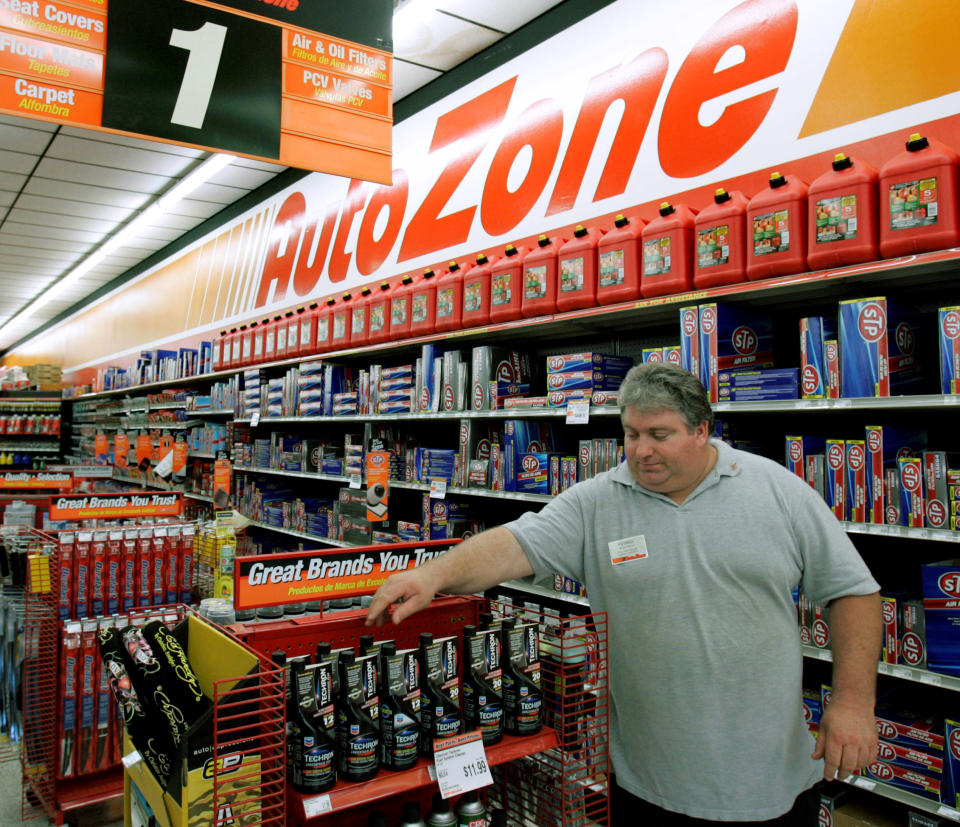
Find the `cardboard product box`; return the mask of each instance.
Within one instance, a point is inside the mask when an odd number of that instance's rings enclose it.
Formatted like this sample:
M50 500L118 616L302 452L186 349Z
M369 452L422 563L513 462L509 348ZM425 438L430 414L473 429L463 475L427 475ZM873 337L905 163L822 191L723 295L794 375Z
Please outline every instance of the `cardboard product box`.
M884 477L885 470L896 465L898 458L910 456L920 457L927 444L927 431L923 429L909 429L867 424L865 431L867 458L867 487L868 521L877 524L886 522L885 516Z
M598 370L608 373L619 372L626 373L633 365L633 358L595 352L582 352L547 356L546 363L548 373L593 370Z
M906 769L879 760L873 762L861 771L861 775L886 785L936 802L940 802L941 786L941 780L918 770Z
M554 372L547 375L547 388L548 392L556 390L572 390L577 389L609 391L617 391L627 371L606 371L595 369L591 370Z
M866 454L865 440L846 440L847 500L847 519L853 522L866 522L867 516Z
M903 515L901 511L902 497L900 487L900 481L899 468L889 468L884 471L884 505L885 523L889 525L903 525Z
M921 569L928 668L932 671L953 675L960 675L960 560L953 559L922 565Z
M839 807L845 803L849 797L849 789L837 782L830 782L821 789L818 822L820 827L833 827L834 821L834 815Z
M946 819L937 817L932 814L911 809L907 814L907 827L946 827L946 825L956 823Z
M900 664L923 669L927 669L927 650L924 605L922 598L909 598L898 602L898 631L900 636L897 648L898 660Z
M879 697L876 706L877 731L880 738L894 745L927 751L933 754L942 756L944 748L944 719L920 713L912 708L913 698L902 686Z
M798 385L744 386L722 385L717 387L717 399L713 400L721 402L750 401L762 401L798 399Z
M651 348L643 348L641 353L642 359L642 363L653 362L664 362L664 349L661 347L653 347Z
M836 321L831 318L818 316L800 319L800 377L802 398L807 399L827 398L829 391L829 372L825 357L825 341L836 339Z
M700 379L701 363L699 328L699 310L697 306L680 307L680 366Z
M509 383L530 383L533 379L530 359L528 355L520 352L492 346L479 346L472 349L471 364L471 410L490 410L488 383L493 380Z
M901 820L891 814L889 806L880 801L871 801L848 801L841 804L832 814L832 827L902 827ZM830 827L830 825L825 825L821 820L821 827Z
M940 381L942 394L953 394L960 393L960 306L938 308L938 332L940 363Z
M555 457L559 459L559 455L539 452L535 453L526 453L520 452L517 457L515 490L519 492L546 494L550 494L550 460Z
M845 492L846 476L846 449L844 440L828 439L825 441L826 459L826 502L838 519L845 520L846 516L847 497Z
M887 663L897 663L899 638L898 631L898 598L893 595L881 595L882 639L882 646L881 661Z
M826 463L825 454L821 453L806 455L805 481L825 500L826 498Z
M936 779L942 776L944 768L944 757L943 753L930 752L926 750L893 744L881 738L878 743L878 760L899 768L917 770Z
M960 722L951 718L946 718L944 722L945 730L945 747L944 754L945 760L941 793L941 802L953 808L960 809Z
M894 394L916 393L921 381L921 376L915 353L917 325L912 315L883 297L841 301L839 305L839 344L841 397L885 397Z
M947 469L949 464L954 464L956 460L955 456L942 451L924 451L922 455L924 483L925 507L925 522L927 527L934 528L948 528L950 511L949 504L949 493L947 481Z
M784 385L789 386L799 386L798 368L785 368L751 369L747 368L723 371L718 372L718 381L719 385L768 387Z
M460 387L460 381L461 352L457 350L450 350L443 354L441 394L440 406L443 411L464 410L465 389Z
M901 499L900 505L901 517L901 524L911 527L923 527L925 516L925 499L923 481L923 464L920 458L910 457L898 458L898 463Z
M742 309L715 303L699 305L699 325L700 379L707 391L711 402L718 401L719 373L737 368L750 366L760 368L773 367L773 320Z
M566 390L552 390L547 393L547 403L548 407L564 407L572 400L591 400L593 391L590 389L570 389Z
M803 698L804 720L809 730L815 735L819 730L819 724L822 713L822 703L820 694L817 690L803 689Z
M812 454L822 454L824 450L824 441L823 437L807 436L789 436L785 437L786 449L785 464L790 471L801 478L805 478L807 457Z

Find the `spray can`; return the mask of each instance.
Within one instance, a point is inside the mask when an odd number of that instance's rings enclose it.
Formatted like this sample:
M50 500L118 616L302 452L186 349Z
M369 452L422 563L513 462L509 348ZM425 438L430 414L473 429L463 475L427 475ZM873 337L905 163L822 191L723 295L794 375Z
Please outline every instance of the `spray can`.
M404 802L402 812L402 821L399 827L426 827L425 823L420 816L420 805L416 802Z
M379 766L379 706L376 686L371 684L374 672L371 655L357 659L352 649L341 651L338 662L339 676L339 692L336 727L339 777L346 781L366 781L376 776Z
M421 694L416 650L397 651L395 644L390 640L380 645L379 649L381 682L380 687L380 760L383 767L392 770L403 770L413 766L418 761L420 732L420 712Z
M431 810L427 814L425 818L426 827L455 827L457 824L457 818L455 814L451 809L449 804L439 793L435 793L433 799Z
M456 805L457 827L486 827L486 810L477 790L472 790L463 794Z

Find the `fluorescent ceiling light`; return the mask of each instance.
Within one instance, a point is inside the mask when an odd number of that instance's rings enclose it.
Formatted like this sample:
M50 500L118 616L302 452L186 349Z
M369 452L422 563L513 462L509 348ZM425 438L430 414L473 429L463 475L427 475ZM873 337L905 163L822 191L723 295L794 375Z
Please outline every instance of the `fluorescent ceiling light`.
M41 308L61 294L69 287L88 273L110 255L138 236L143 229L157 221L160 216L212 178L237 158L230 154L217 153L212 155L105 241L65 276L46 289L21 311L0 326L0 335L11 325L22 323L31 317Z
M398 45L402 48L404 45L408 44L411 37L422 24L423 18L436 10L437 5L436 0L407 0L407 2L398 8L393 15L393 28L394 50L396 54Z

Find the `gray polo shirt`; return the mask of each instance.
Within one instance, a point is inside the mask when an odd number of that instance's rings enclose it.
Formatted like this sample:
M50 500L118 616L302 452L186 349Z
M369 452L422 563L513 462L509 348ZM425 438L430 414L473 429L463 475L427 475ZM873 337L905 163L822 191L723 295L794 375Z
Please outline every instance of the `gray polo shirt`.
M586 583L592 610L608 612L611 695L611 756L620 786L661 807L704 820L755 821L775 818L788 810L799 793L813 785L822 775L822 763L809 758L814 744L802 717L802 653L792 591L799 582L810 597L822 603L841 596L870 594L880 589L836 518L810 487L778 463L714 442L719 454L714 468L682 505L638 485L625 464L574 486L536 513L530 511L506 526L521 544L538 578L558 571ZM611 559L644 549L647 555L616 563ZM629 549L609 543L641 536Z

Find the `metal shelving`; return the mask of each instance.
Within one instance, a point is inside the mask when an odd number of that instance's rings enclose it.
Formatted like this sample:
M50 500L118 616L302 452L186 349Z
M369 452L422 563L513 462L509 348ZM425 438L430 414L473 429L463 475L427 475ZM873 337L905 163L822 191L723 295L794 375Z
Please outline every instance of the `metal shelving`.
M901 679L950 690L960 692L960 678L910 666L882 662L878 662L878 673ZM803 656L825 661L832 662L832 651L825 649L821 649L808 645L802 645Z

